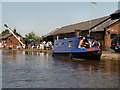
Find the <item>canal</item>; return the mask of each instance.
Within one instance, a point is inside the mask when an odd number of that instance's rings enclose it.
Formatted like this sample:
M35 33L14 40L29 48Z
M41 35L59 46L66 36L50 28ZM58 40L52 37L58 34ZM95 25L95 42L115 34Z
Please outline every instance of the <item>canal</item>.
M34 52L20 51L5 50L1 50L2 58L2 87L5 88L118 88L118 61L106 60L97 61L91 60L72 60L57 58L52 57L49 53Z

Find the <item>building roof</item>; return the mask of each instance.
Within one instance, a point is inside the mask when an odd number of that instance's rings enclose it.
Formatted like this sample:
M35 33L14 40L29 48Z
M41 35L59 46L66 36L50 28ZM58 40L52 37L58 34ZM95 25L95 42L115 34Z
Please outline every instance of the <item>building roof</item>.
M10 36L11 35L13 34L7 34L5 35L0 37L0 39L4 39Z
M96 27L91 30L91 32L104 31L105 28L108 27L113 24L117 22L118 21L120 21L120 19L114 20L108 19L110 20L108 20L105 22Z
M44 36L45 37L54 35L68 33L75 32L76 27L77 28L81 28L79 29L83 31L84 30L90 30L88 29L93 28L97 25L98 25L107 20L111 17L110 16L106 16L101 18L91 20L89 21L87 21L79 23L66 26L60 28L49 33ZM91 21L91 25L90 24Z
M118 11L117 9L114 13L110 14L112 15L120 13L120 9Z
M3 36L0 37L0 39L5 39L12 35L10 32L9 34L7 34ZM22 37L22 36L18 34L16 35L20 36L21 39Z
M49 36L54 35L54 34L59 28L56 29L50 32L43 36L45 37Z
M117 22L120 22L120 9L118 10L117 10L109 16L111 16L111 19L107 20L108 21L104 22L98 26L92 29L92 32L100 31L104 31L104 28L106 28L112 25ZM113 20L113 18L114 18L114 19Z
M120 9L116 11L110 15L112 20L115 19L119 19L120 17Z

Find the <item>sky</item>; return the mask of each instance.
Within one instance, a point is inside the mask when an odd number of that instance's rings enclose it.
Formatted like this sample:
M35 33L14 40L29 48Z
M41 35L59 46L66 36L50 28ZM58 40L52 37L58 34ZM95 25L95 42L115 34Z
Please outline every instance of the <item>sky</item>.
M9 27L13 29L15 27L18 33L19 33L23 36L25 36L25 34L27 34L32 31L34 31L36 35L40 35L38 36L44 35L51 31L57 29L55 28L60 28L64 26L65 26L82 22L87 21L91 19L94 19L102 17L107 16L114 12L118 9L118 3L116 2L97 2L96 1L97 5L95 5L89 2L2 2L2 30L5 30L3 24L7 24Z

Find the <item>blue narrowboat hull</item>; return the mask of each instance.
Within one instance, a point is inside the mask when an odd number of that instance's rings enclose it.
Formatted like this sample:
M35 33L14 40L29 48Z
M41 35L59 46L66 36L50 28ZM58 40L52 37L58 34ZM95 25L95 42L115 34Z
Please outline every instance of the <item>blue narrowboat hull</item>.
M93 60L100 60L101 54L101 52L99 51L96 51L92 52L84 52L80 53L82 52L76 53L55 53L52 55L57 56L62 56L67 57L71 59L76 58L82 59Z
M80 49L79 48L73 49L66 49L62 50L64 49L60 50L53 50L53 56L61 56L68 57L72 59L73 58L85 59L92 60L100 60L100 59L102 52L100 50L99 51L97 47L92 48ZM90 52L90 50L91 50L91 51Z

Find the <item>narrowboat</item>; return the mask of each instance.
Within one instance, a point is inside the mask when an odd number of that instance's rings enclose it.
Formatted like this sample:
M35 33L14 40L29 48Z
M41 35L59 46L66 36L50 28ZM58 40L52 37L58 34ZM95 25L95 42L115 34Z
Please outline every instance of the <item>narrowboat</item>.
M68 38L57 40L54 41L54 48L52 52L53 57L54 56L59 56L57 55L62 56L66 56L72 59L74 58L85 59L100 60L100 58L102 53L99 46L94 47L90 46L85 48L79 48L79 44L81 39L83 38L81 37L71 37L73 38ZM94 38L92 37L86 37L86 38L89 42L92 41L90 42L94 41Z

